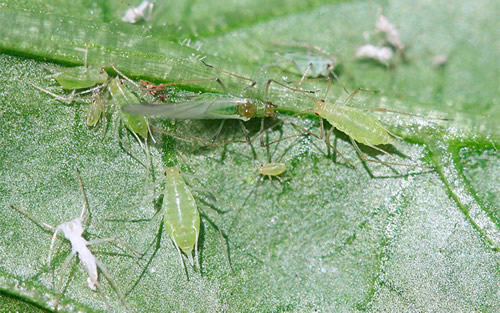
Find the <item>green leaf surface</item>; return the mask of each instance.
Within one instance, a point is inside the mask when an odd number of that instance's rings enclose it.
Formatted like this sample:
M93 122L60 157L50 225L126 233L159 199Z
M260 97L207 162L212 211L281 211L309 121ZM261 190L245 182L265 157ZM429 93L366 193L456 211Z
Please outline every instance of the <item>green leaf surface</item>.
M83 204L75 171L79 168L89 201L91 216L87 239L114 237L147 254L139 261L127 251L109 243L91 247L97 258L103 263L133 311L168 312L451 312L494 312L500 310L499 281L500 212L498 207L499 165L496 147L500 143L499 120L498 3L494 1L351 1L214 1L157 2L152 19L139 25L123 24L120 19L129 4L122 1L0 2L0 212L0 312L53 310L56 298L60 298L59 312L126 311L109 283L100 275L103 296L88 288L84 269L75 261L61 274L61 268L72 247L59 239L52 267L47 266L51 235L11 208L9 204L24 208L41 221L54 226L77 217ZM156 143L150 143L150 160L134 138L112 118L95 129L86 127L85 109L91 99L84 97L68 106L32 87L31 83L60 94L64 93L48 76L48 68L83 64L84 46L88 47L88 64L105 64L112 75L111 64L133 78L164 82L220 77L228 88L224 91L214 83L189 83L176 91L209 91L265 100L265 83L270 77L279 81L298 80L300 75L278 67L261 68L277 61L274 43L309 43L327 50L339 60L341 78L349 90L361 87L379 91L375 94L362 93L352 101L355 106L377 107L451 119L440 121L389 113L374 113L398 138L388 149L390 156L362 146L369 157L391 162L431 165L436 169L389 166L360 160L347 135L334 131L336 147L356 169L314 137L299 137L272 145L268 149L237 142L200 149L200 143L155 133ZM147 223L162 203L155 196L155 180L161 179L162 168L180 162L203 214L200 247L201 273L188 266L188 281L175 249L157 218ZM390 21L399 27L409 60L389 68L354 59L356 49L367 42L364 33L375 43L373 33L379 4ZM312 100L298 93L273 85L268 99L278 105L284 125L265 133L269 141L298 133L292 123L320 132L317 118L291 116L313 106ZM218 130L218 121L155 121L155 126L177 134L207 138ZM288 165L282 182L258 179L256 166L270 159ZM255 80L257 86L244 89L249 83L212 70L198 60L204 56L208 63ZM239 124L228 121L219 140L243 139ZM347 97L335 83L328 100L340 103ZM436 54L448 56L448 63L440 69L431 64ZM304 85L323 94L327 83L315 82ZM245 123L252 136L259 130L260 120ZM60 276L64 279L64 293L55 287ZM151 172L142 165L152 164Z

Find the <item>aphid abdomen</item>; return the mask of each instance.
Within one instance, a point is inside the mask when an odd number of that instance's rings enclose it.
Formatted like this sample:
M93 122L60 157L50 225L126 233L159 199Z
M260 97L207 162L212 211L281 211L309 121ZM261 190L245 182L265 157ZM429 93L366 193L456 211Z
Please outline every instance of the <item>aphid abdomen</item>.
M324 118L332 125L349 136L357 142L370 146L393 143L389 133L378 120L359 109L341 105L329 105L325 102L318 102L318 104L315 108L315 113Z
M89 66L88 68L82 66L80 67L74 67L65 69L58 73L54 76L55 80L61 85L63 89L76 89L89 88L107 81L108 75L105 70L100 67L93 66Z
M82 237L83 229L80 218L77 218L73 220L62 224L58 226L58 229L63 232L64 236L70 241L72 247L72 251L78 255L80 262L87 272L89 276L87 280L89 288L95 290L98 283L98 279L97 262L95 257L92 253L88 248L88 242Z
M192 194L177 168L172 167L166 169L166 184L165 188L162 208L164 215L164 222L168 233L170 237L183 253L184 253L190 258L198 240L200 229L200 215L196 203Z
M281 174L286 171L286 167L285 164L281 163L270 163L259 166L259 167L257 171L258 174L263 175L273 176L277 176Z
M112 97L119 109L120 117L123 122L128 129L144 138L147 138L148 132L148 123L147 118L143 116L126 113L121 110L122 106L127 106L125 105L139 103L139 99L132 93L126 85L121 82L118 78L114 78L111 82L109 86L109 90Z
M97 96L95 96L90 105L86 107L87 121L87 125L90 127L95 127L101 118L101 117L103 113L104 104L101 99Z

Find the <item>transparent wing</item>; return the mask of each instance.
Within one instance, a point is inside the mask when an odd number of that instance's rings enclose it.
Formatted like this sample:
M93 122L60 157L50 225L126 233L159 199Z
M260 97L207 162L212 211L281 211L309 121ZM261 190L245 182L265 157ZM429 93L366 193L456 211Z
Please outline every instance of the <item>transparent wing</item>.
M125 112L139 115L183 120L181 119L245 119L238 114L237 106L246 102L246 99L238 98L206 100L197 100L177 103L157 104L136 104L125 106L121 109Z

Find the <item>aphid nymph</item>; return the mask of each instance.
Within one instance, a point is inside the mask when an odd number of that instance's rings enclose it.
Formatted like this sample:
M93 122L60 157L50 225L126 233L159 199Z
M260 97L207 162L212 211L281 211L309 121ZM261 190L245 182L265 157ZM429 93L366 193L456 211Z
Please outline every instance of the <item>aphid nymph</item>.
M165 187L162 208L162 212L166 229L179 254L181 264L185 266L182 258L182 254L186 254L192 266L194 265L193 256L194 251L196 262L199 262L198 257L198 240L200 232L200 216L197 205L189 188L183 178L180 171L177 167L168 167L165 171Z

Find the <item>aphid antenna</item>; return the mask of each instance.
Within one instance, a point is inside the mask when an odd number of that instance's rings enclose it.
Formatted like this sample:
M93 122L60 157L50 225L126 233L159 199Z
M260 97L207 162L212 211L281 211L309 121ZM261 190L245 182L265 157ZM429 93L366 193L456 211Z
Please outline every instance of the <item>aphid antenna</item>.
M241 205L235 212L236 212L232 221L229 226L228 231L227 229L227 234L231 234L232 231L235 226L236 226L237 222L239 219L240 214L243 208L246 204L249 199L254 193L257 187L257 185L256 183L252 189L251 189Z
M112 69L121 77L126 80L133 85L138 89L142 90L144 87L141 86L135 82L127 76L117 69L115 65L113 64L111 64Z
M74 89L72 93L70 96L66 97L58 95L48 90L38 86L30 82L27 82L30 84L35 88L55 98L55 99L65 103L69 104L73 101L75 93Z
M221 68L211 65L207 63L202 59L200 61L206 66L213 69L223 73L227 75L235 77L240 79L245 80L250 82L250 85L246 87L242 90L242 92L247 89L250 88L254 87L257 83L256 81L250 78L236 74L229 72Z
M301 42L293 42L289 43L277 42L272 42L272 44L276 46L289 47L293 48L294 47L307 48L305 49L313 50L328 57L332 57L332 56L329 52L318 46L307 43Z
M83 73L87 73L88 57L88 47L87 43L84 43L84 48L76 47L73 49L76 51L83 52L84 54L84 64L85 72Z
M180 85L186 85L196 83L208 82L212 82L214 81L218 84L219 84L223 91L227 93L227 89L223 82L217 77L213 77L215 78L198 79L184 80L176 82L165 83L161 83L162 89L166 87Z
M34 83L28 82L30 84L35 88L55 98L55 99L65 103L68 104L72 103L78 95L79 96L85 94L91 93L95 91L98 91L104 87L105 86L101 85L80 92L76 92L76 90L72 90L71 94L67 96L64 96L58 95L50 91L49 90L36 85Z
M52 233L55 232L55 227L52 226L44 222L39 221L37 218L27 211L19 207L9 204L11 208L15 210L26 217L43 230L43 231Z
M452 121L454 120L450 118L430 117L414 113L405 112L401 111L383 108L376 108L364 107L361 109L368 110L379 112L386 112L399 114L404 115L421 118L424 119L428 120L447 121Z
M308 73L311 69L313 65L314 64L310 63L309 64L303 74L301 79L297 82L293 81L290 83L295 83L300 87L304 82L315 81L319 81L324 80L328 81L328 90L332 89L331 88L332 81L330 76L328 76L321 78L310 78L308 79L306 78ZM334 71L333 67L329 67L328 69L328 73L330 73L339 84L347 95L349 92L338 76Z
M276 61L276 62L264 65L259 68L259 70L264 70L270 67L277 66L278 66L284 63L288 63L291 61L289 60L279 60L281 61ZM278 55L280 54L276 53L274 54L278 54ZM269 50L268 52L270 52Z

